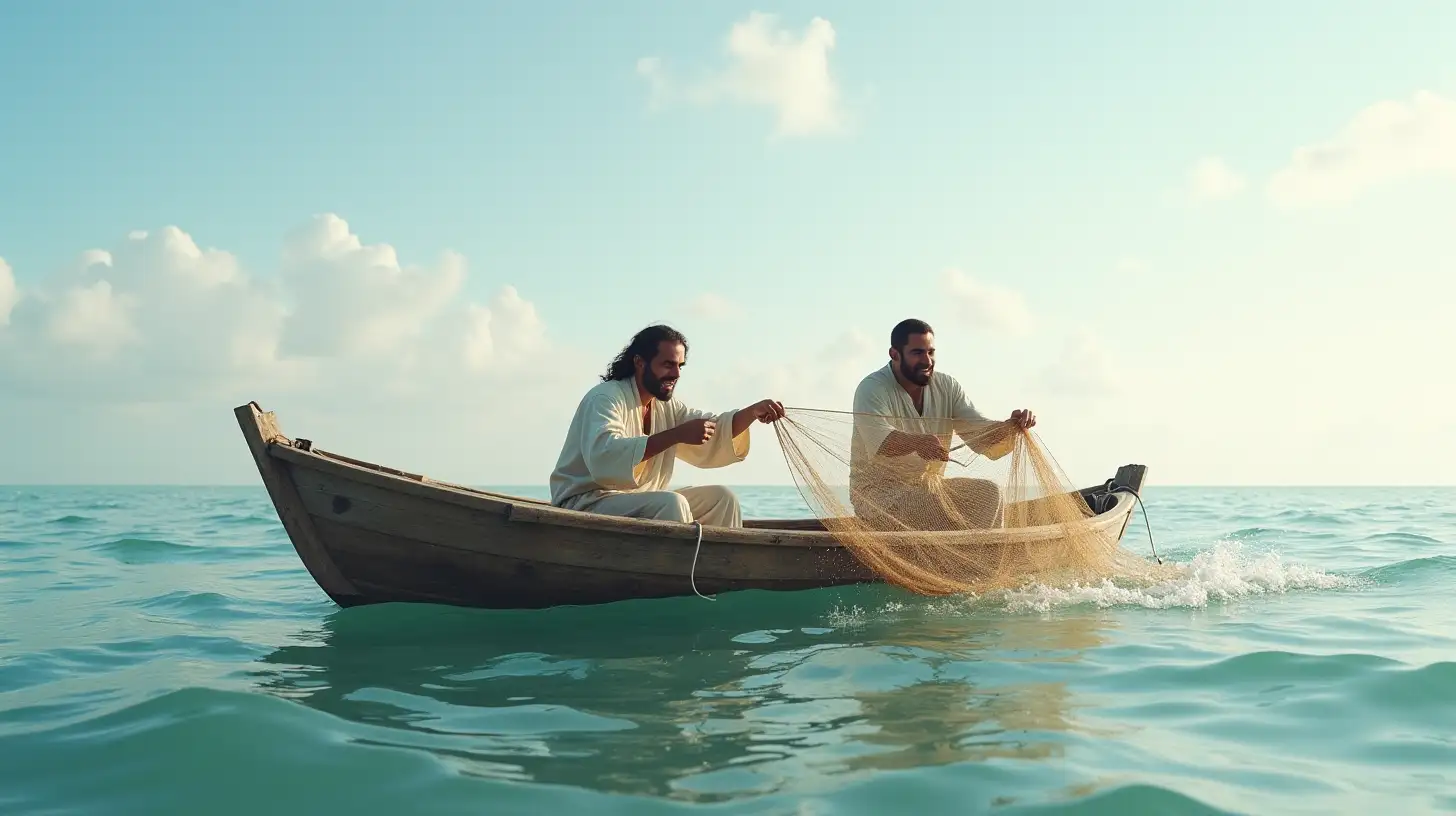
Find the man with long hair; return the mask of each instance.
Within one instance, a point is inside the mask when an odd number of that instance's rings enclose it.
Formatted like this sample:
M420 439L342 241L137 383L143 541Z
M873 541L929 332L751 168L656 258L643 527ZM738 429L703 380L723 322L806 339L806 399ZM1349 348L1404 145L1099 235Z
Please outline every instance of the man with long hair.
M936 371L934 331L926 321L906 318L891 329L888 364L865 376L854 393L854 438L851 451L851 494L858 516L877 519L888 530L910 523L922 529L979 528L1001 526L1003 497L999 485L983 478L944 478L944 463L949 461L950 441L958 435L973 452L996 460L1010 451L1014 442L1012 430L1033 428L1036 417L1027 409L1014 410L1006 422L987 419L967 397L960 383L950 376Z
M749 451L749 428L755 420L770 424L784 416L781 403L767 399L738 410L715 414L690 408L674 398L675 387L685 365L688 345L684 335L666 325L654 325L640 331L612 362L601 379L581 400L571 423L550 483L552 503L558 507L613 515L684 522L698 521L707 526L742 526L738 497L726 487L713 485L669 490L676 459L700 468L716 468L743 461Z

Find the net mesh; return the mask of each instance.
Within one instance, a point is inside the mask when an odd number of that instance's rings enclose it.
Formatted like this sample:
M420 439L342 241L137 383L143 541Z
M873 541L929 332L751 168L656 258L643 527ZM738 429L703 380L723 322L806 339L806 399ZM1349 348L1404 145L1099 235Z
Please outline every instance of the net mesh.
M1008 421L979 422L791 408L773 426L798 488L811 511L834 537L888 582L925 595L976 593L1032 583L1059 584L1150 572L1151 563L1121 548L1118 541L1131 514L1119 512L1094 513L1092 502L1072 485L1035 434Z

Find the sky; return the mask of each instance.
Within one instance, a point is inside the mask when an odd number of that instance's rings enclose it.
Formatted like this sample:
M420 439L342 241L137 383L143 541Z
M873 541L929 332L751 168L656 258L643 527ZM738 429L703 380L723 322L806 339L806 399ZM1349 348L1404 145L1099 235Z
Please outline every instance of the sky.
M1456 299L1456 6L1447 2L1007 3L828 3L376 3L0 3L0 484L257 484L257 475L231 410L253 399L277 414L284 432L349 455L472 485L544 485L578 400L637 329L666 320L691 340L679 399L719 411L774 397L795 408L848 409L856 381L886 361L890 327L909 316L936 326L939 364L988 416L1032 408L1041 440L1075 482L1099 483L1124 463L1148 464L1151 485L1456 484L1452 304ZM771 429L756 425L748 462L680 481L770 485L791 479Z

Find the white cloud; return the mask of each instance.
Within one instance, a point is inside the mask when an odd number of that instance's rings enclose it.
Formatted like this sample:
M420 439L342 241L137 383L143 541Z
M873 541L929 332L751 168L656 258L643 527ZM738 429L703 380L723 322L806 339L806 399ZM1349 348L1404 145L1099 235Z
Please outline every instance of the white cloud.
M160 398L189 389L199 390L250 373L261 373L261 366L272 361L281 310L273 297L245 277L231 254L215 250L202 251L184 231L172 226L155 233L133 232L113 251L91 250L43 284L25 291L14 310L0 350L0 370L7 370L20 387L33 391L65 391L98 400Z
M1244 190L1247 185L1247 180L1229 166L1224 159L1214 156L1205 156L1195 162L1189 172L1188 181L1190 195L1196 201L1207 201L1231 198Z
M685 311L692 316L711 321L724 321L743 317L743 310L738 304L716 293L710 292L697 297L686 305Z
M982 282L953 267L942 272L942 285L953 306L977 327L984 327L1017 335L1023 335L1031 331L1033 320L1021 293L1007 287Z
M668 76L660 57L644 57L637 61L637 71L651 85L653 104L663 104L678 99L698 104L711 104L724 100L774 109L776 116L775 135L799 137L838 133L846 126L840 90L829 66L829 53L837 42L834 28L826 19L815 17L799 36L779 26L777 16L753 11L747 18L733 25L724 44L730 64L717 73L695 81L680 81Z
M133 315L137 305L134 296L114 294L110 281L100 280L90 285L67 290L58 297L45 325L45 337L58 346L76 348L98 358L107 358L126 351L126 347L136 342L139 336Z
M330 214L317 217L285 241L282 272L286 286L297 299L297 308L291 315L282 339L282 352L304 356L387 355L421 335L429 321L457 296L465 278L465 259L453 253L446 253L434 269L401 266L393 247L384 244L364 245L340 217Z
M172 225L157 232L134 231L114 250L90 250L43 285L18 292L8 266L0 266L0 316L9 315L8 325L0 324L0 375L32 394L65 395L95 403L184 401L196 397L244 399L259 391L311 391L338 401L344 394L428 397L480 396L470 385L473 376L514 371L526 356L546 349L546 329L534 306L510 286L501 287L485 306L462 299L465 259L448 252L432 269L402 265L389 244L364 244L340 217L319 215L285 240L278 274L254 280L230 252L200 248L187 233Z
M467 307L469 326L464 339L464 353L470 371L490 371L514 370L529 359L533 352L546 350L546 328L533 303L522 298L514 286L507 285L492 296L488 306L471 305Z
M0 326L8 325L12 311L19 299L19 291L11 269L5 259L0 257Z
M1409 101L1383 100L1361 110L1333 139L1295 149L1290 164L1276 173L1269 182L1268 195L1278 205L1290 207L1348 203L1366 189L1427 174L1456 175L1456 101L1425 90L1415 93Z

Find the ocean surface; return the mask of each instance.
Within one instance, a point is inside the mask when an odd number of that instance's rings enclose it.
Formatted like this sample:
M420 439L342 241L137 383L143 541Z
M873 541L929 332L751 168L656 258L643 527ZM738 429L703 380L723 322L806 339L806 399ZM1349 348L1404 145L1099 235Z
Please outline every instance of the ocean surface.
M0 488L0 814L307 814L700 813L723 814L1044 813L1418 813L1456 810L1456 489L1205 489L1148 487L1144 505L1159 554L1191 567L1187 577L1152 587L1035 588L968 599L925 599L882 587L627 602L600 607L507 613L399 604L340 611L311 582L259 488ZM793 489L740 489L748 516L805 514ZM1124 546L1147 553L1145 523L1136 511Z

